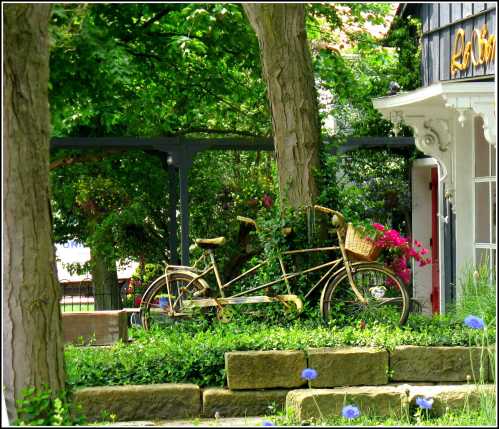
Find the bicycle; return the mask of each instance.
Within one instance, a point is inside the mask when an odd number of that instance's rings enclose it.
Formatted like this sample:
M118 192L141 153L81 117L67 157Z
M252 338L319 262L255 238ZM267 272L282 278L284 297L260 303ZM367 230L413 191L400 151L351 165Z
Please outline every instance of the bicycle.
M229 305L236 305L275 302L279 302L288 308L293 302L298 313L304 308L302 299L291 292L290 280L299 276L317 271L325 272L305 295L306 300L319 286L324 284L320 299L321 315L325 323L341 314L359 319L395 317L400 325L406 322L409 311L409 295L403 283L392 270L377 262L362 259L362 255L357 255L345 246L347 224L341 212L315 205L313 209L331 216L331 222L338 239L338 246L333 246L285 251L278 257L282 273L277 279L226 297L225 291L236 282L252 274L269 262L266 259L227 282L222 282L213 251L225 243L225 237L195 240L196 245L203 249L203 253L192 266L166 265L165 274L155 280L146 291L142 299L140 314L143 328L148 329L154 324L168 322L173 319L193 316L194 309L216 308L219 312ZM296 272L286 272L282 256L313 252L329 252L338 250L340 254L339 258ZM249 295L264 289L268 290L281 283L285 283L287 294L280 294ZM213 290L206 278L212 272L216 280L218 296L212 297ZM256 228L256 222L249 218L238 216L238 220ZM203 268L198 266L204 262Z

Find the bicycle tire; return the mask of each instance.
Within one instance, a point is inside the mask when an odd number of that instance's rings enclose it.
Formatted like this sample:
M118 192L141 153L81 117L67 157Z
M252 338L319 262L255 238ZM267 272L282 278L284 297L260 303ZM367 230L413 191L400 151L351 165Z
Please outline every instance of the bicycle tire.
M334 319L350 323L354 320L361 320L365 322L378 321L397 321L399 325L403 325L407 320L409 313L409 295L401 279L391 270L379 264L360 262L352 264L352 275L354 282L362 296L366 299L366 303L362 303L354 293L348 280L348 275L345 269L331 278L323 289L320 302L322 318L326 323Z
M140 319L145 330L148 330L154 324L170 324L173 319L177 319L183 317L178 315L173 315L167 310L171 310L168 305L163 308L160 307L158 295L163 294L167 294L166 279L166 275L162 275L153 282L146 291L143 296L140 308ZM203 297L194 295L194 293L203 291L206 293L209 287L205 281L201 279L197 279L193 281L196 275L187 271L169 272L168 276L172 297L173 309L175 313L182 313L185 309L183 304L184 300L193 300Z

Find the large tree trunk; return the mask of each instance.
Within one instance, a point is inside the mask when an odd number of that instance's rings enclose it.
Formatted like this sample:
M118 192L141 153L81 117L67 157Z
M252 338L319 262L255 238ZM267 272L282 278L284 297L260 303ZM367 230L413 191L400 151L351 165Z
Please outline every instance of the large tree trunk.
M304 4L277 3L269 4L245 3L243 7L258 38L260 47L264 78L267 84L267 89L272 115L273 129L279 176L281 203L285 206L296 207L312 205L317 194L317 188L313 171L319 167L320 123L311 56L308 47L305 26Z
M3 283L3 371L6 403L10 420L16 417L14 400L20 397L22 388L29 386L41 387L46 383L55 395L64 385L65 379L59 284L57 278L51 226L48 173L49 165L49 141L50 121L48 99L49 60L48 27L51 6L47 4L19 4L4 4L4 102L3 157L4 161L3 178L4 203L3 218L3 250L4 260Z
M110 265L104 255L99 254L95 249L91 249L91 271L94 288L95 310L115 310L121 308L120 290L118 286L118 280L116 266L114 262Z

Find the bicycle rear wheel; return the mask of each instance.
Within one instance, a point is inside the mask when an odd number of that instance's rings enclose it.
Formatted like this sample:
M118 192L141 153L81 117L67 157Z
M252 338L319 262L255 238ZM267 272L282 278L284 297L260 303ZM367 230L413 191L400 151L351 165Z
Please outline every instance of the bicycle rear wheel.
M140 316L143 328L147 330L153 325L166 325L171 324L173 319L192 316L193 312L193 308L186 308L184 304L184 300L194 300L202 298L208 290L207 284L202 279L193 280L195 275L188 272L172 272L168 274L168 280L171 294L168 300L168 289L166 283L166 275L160 277L151 284L142 298Z
M362 321L366 323L377 321L397 323L402 325L406 322L409 312L409 297L403 282L390 270L378 264L359 263L352 265L352 275L354 283L365 300L364 304L358 299L350 285L346 270L330 280L323 289L321 297L321 310L323 321L328 322L333 320L345 323L350 323L354 321Z

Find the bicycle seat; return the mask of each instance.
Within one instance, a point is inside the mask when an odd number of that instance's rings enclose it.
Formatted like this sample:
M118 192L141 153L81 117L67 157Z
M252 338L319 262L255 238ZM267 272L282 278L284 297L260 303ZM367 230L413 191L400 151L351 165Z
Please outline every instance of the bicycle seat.
M196 239L195 242L199 247L206 249L213 249L224 244L226 240L224 236L210 239Z

